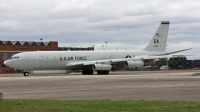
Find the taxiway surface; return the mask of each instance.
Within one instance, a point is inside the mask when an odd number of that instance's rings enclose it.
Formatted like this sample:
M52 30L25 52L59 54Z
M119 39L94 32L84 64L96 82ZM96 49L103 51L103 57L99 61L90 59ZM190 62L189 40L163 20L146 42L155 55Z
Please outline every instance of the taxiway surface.
M22 76L22 74L0 74L0 93L4 93L3 94L4 99L60 99L64 100L83 99L100 99L123 100L131 99L134 100L171 100L194 101L200 101L200 76L191 76L192 74L200 71L194 70L181 70L177 71L140 71L118 72L111 72L110 75L83 75L76 73L71 74L67 75L42 75L44 76L37 75L33 75L26 77Z

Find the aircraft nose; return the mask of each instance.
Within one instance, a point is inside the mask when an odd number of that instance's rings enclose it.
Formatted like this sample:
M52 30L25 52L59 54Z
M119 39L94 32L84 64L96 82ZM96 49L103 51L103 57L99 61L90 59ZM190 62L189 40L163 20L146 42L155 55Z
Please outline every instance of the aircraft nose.
M5 60L7 61L4 61L4 63L6 66L10 66L9 62L10 64L9 60Z
M4 64L7 65L7 61L4 61Z
M9 67L12 68L18 69L17 68L19 65L18 66L15 64L16 63L11 60L7 60L3 62L5 63L4 64Z

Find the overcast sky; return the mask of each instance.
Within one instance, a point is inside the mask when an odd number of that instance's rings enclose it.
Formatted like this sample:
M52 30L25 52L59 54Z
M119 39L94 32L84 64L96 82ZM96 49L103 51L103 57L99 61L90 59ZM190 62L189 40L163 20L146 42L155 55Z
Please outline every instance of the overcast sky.
M44 42L53 41L58 41L60 47L88 47L94 44L96 50L102 49L102 45L106 46L104 41L108 41L108 49L120 49L141 50L146 46L152 37L160 23L154 21L170 20L170 23L168 39L168 45L167 51L173 51L188 48L192 48L194 49L178 54L193 55L188 57L188 59L200 59L200 0L0 0L0 40L5 41L5 40L16 41L39 41L42 37Z

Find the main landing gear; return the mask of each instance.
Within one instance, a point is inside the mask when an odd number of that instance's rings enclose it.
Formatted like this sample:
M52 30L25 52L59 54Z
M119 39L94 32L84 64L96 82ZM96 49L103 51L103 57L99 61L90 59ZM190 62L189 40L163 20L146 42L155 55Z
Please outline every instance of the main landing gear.
M84 75L93 75L94 71L93 73L93 70L83 70L82 73ZM105 75L109 74L109 70L105 70L103 71L102 69L101 71L97 71L97 74L102 75L104 74Z
M105 74L109 74L109 71L107 70L105 71L98 71L96 72L100 75Z
M83 70L82 73L84 75L93 75L93 70Z
M23 72L24 77L25 76L29 76L29 72Z

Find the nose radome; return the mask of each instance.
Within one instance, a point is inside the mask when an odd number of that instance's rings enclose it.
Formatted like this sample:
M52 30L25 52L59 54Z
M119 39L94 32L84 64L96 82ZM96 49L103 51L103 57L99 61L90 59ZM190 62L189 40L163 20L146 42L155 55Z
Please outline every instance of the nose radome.
M4 61L4 64L7 65L7 61Z
M10 62L11 61L7 60L5 62L4 60L4 64L7 66L10 66Z

